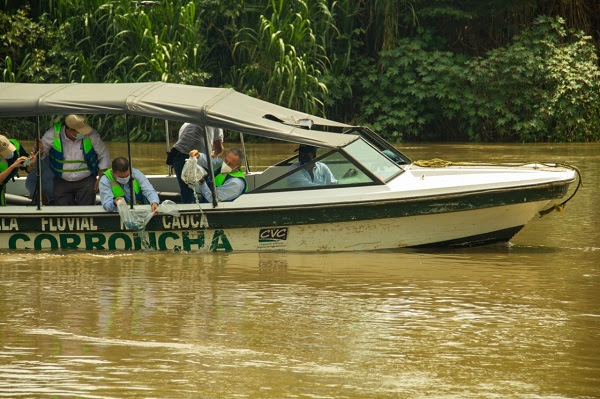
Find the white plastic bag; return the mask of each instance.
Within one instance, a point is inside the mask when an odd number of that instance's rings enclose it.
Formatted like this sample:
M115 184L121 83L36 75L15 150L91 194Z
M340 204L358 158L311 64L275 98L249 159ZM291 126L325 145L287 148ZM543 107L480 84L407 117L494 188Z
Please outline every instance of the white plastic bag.
M134 210L130 209L129 205L122 198L117 201L117 206L118 212L123 223L127 229L132 230L138 230L145 226L145 218L147 215L147 211Z
M122 221L127 229L132 230L139 230L144 229L147 224L155 214L155 213L147 209L131 210L128 204L121 198L117 203L117 208ZM157 207L158 214L168 214L174 216L179 216L179 211L176 204L170 200L166 200Z
M156 213L148 209L136 210L131 210L125 201L121 198L117 203L118 212L126 228L130 230L137 230L137 236L141 238L142 245L147 249L152 249L145 237L145 227ZM176 204L170 200L166 200L158 206L157 211L160 214L166 214L174 216L179 216L180 214Z
M181 178L190 188L194 189L200 180L208 174L202 166L198 164L198 160L194 157L189 157L185 162L184 166L182 170L182 174Z
M208 228L208 221L204 213L200 204L200 200L198 196L199 186L199 181L203 178L209 174L202 166L198 164L197 158L193 157L189 157L185 162L184 166L182 170L182 174L181 179L193 190L195 201L198 206L199 210L201 214L200 228Z
M180 214L176 203L170 200L164 200L158 207L157 209L158 213L163 214L167 214L173 216L179 216Z

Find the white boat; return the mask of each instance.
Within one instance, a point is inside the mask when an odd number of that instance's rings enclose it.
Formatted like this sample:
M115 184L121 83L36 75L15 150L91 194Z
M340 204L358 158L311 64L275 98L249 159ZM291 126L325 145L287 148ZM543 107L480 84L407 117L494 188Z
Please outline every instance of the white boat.
M340 123L277 106L239 93L231 89L210 88L154 82L111 84L22 84L0 83L0 117L24 117L71 114L126 114L219 127L235 132L319 147L318 161L328 165L337 180L336 184L307 187L291 187L289 178L300 169L289 170L296 157L287 159L260 172L247 172L248 191L233 202L214 202L210 204L178 204L179 216L155 215L142 231L127 229L117 213L106 213L100 205L71 207L29 205L22 178L8 184L8 195L14 204L0 208L0 248L23 250L65 249L94 250L141 250L150 247L159 250L206 251L346 251L391 249L423 246L476 245L508 241L542 210L550 208L576 192L573 187L579 176L575 168L558 164L419 166L369 129ZM149 177L155 188L162 194L179 191L174 176L154 175ZM134 210L149 210L148 206L136 205Z

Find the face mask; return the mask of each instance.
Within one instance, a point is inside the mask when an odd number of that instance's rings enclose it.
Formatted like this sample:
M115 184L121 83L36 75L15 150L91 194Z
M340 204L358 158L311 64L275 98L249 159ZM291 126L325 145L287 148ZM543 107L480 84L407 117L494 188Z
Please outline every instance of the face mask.
M221 167L221 169L220 173L225 174L226 174L232 171L231 167L225 163L223 163Z
M122 178L116 177L116 181L120 184L124 184L123 185L128 183L130 178L129 175L128 177Z
M85 137L85 135L78 133L76 137L77 140L83 140Z
M13 158L14 154L14 152L11 153L7 156L3 157L7 160Z

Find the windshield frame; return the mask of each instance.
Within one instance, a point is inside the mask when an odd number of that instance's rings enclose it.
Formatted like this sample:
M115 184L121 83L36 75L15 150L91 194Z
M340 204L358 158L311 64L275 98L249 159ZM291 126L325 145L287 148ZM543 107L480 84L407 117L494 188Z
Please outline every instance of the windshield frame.
M311 190L368 186L379 185L383 185L405 172L404 168L379 151L375 146L363 137L358 137L357 139L338 149L332 149L322 148L325 152L307 164L286 172L272 180L267 182L247 193L248 194ZM312 186L292 187L288 187L272 189L267 188L297 172L303 168L306 168L329 157L334 153L338 153L342 157L346 159L353 167L358 169L372 181L368 182L351 183L339 185L337 184ZM345 149L359 141L362 142L387 161L398 170L384 179L377 175ZM280 161L272 166L289 166L297 161L298 155L297 154Z

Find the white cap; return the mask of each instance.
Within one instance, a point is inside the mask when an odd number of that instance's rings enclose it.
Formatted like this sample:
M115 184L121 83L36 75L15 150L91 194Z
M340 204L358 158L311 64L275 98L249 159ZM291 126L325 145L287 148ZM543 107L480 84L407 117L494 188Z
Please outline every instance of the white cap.
M75 130L79 133L85 135L89 134L93 130L91 126L89 125L84 117L80 115L68 115L65 119L65 124L70 128Z
M8 138L3 135L0 135L0 156L7 158L11 157L16 150L16 147L10 142Z

